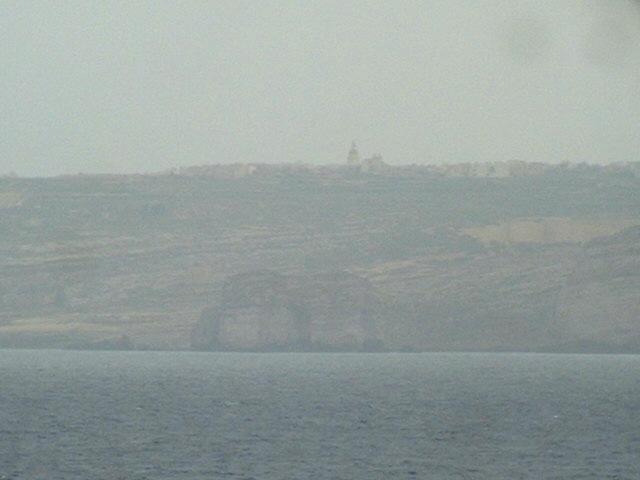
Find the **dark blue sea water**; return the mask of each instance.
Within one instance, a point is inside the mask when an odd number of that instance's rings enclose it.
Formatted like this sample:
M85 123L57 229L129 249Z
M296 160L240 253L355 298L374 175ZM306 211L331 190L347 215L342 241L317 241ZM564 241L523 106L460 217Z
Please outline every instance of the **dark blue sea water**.
M0 479L347 479L640 479L640 356L485 354L256 354L31 351L0 351Z

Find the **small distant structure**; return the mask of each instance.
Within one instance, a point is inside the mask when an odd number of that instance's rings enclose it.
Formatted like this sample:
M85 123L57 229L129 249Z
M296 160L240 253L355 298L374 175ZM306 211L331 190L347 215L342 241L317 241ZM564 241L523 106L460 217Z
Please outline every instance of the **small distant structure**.
M388 166L384 161L382 155L377 152L370 157L363 160L361 164L361 171L371 173L381 173L385 171Z
M232 179L243 178L254 174L258 170L258 166L254 164L220 164L204 165L179 168L177 172L178 175L189 177L205 177L221 179Z
M347 165L351 167L357 167L360 172L367 173L383 173L390 167L385 163L381 154L377 153L374 154L370 157L362 159L360 155L354 140L351 145L347 158Z
M347 165L352 166L358 166L361 164L361 160L359 152L355 141L353 141L347 157Z

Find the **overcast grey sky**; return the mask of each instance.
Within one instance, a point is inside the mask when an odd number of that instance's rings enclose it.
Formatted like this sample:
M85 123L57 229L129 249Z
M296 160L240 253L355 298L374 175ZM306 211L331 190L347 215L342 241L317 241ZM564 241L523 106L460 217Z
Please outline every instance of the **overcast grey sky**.
M640 9L634 0L592 0L268 1L46 1L6 0L0 3L0 171L29 175L116 171L155 171L182 165L237 162L286 162L331 163L343 161L352 138L357 140L363 153L381 152L389 163L444 163L517 159L550 162L604 162L640 160Z

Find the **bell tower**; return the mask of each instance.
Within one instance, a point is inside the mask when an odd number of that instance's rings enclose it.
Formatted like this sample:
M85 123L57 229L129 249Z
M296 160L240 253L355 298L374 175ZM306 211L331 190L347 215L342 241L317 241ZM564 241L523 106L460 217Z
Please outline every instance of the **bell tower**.
M353 141L347 157L347 164L351 166L356 166L360 165L360 155L357 148L355 141Z

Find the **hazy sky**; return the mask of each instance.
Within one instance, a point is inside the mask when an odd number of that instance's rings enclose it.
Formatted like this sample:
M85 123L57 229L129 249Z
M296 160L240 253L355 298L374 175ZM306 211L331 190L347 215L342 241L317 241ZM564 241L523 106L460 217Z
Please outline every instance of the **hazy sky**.
M595 162L640 160L640 7L634 0L595 0L267 1L43 1L7 0L0 2L0 171L29 175L114 171L155 171L181 165L238 162L288 162L331 163L343 161L352 138L357 140L363 153L381 152L390 164L509 160Z

